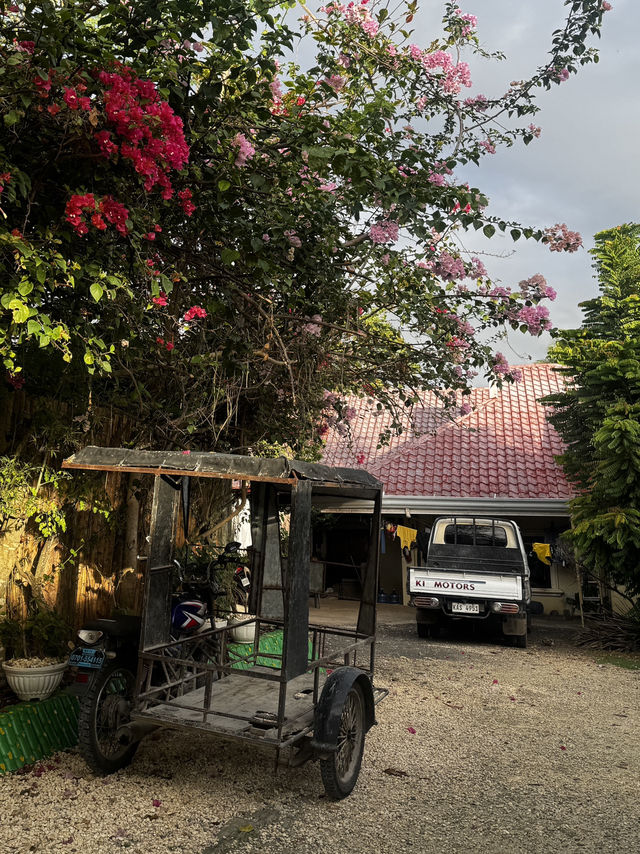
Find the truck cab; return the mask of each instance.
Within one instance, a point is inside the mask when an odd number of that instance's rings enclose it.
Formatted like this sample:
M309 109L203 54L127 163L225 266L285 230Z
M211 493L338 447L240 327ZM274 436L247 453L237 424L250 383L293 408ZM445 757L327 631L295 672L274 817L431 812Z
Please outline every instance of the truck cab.
M446 622L454 620L488 620L500 624L502 632L517 647L527 647L527 609L530 602L529 568L520 530L515 522L493 518L459 517L439 517L433 525L424 566L409 566L407 582L410 604L416 608L417 633L421 637L435 636Z

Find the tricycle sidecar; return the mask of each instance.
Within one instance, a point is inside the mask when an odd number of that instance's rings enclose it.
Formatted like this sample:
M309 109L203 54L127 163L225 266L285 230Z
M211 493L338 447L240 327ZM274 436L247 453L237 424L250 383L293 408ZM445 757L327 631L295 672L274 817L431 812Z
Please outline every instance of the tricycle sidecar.
M121 673L118 680L108 679L100 661L89 675L87 692L81 699L81 719L86 730L83 749L92 768L106 774L131 761L138 739L156 726L203 730L222 737L269 746L293 765L318 758L327 795L337 800L350 794L358 778L366 733L375 722L375 706L387 693L373 685L381 494L381 483L364 471L334 468L282 458L268 459L202 452L164 452L88 447L64 462L64 467L152 475L154 484L142 617L135 682ZM242 482L249 493L251 536L251 588L245 626L252 627L253 644L233 644L228 627L215 628L214 622L194 636L177 638L171 636L172 558L181 504L184 530L188 533L190 484L193 478L219 478L234 483ZM337 505L354 505L368 520L366 559L360 566L361 598L356 629L309 625L309 612L312 511ZM288 520L288 556L282 557L281 519L285 510ZM106 651L106 668L117 667L113 654ZM78 660L81 668L86 657L80 650ZM96 696L103 704L88 701Z

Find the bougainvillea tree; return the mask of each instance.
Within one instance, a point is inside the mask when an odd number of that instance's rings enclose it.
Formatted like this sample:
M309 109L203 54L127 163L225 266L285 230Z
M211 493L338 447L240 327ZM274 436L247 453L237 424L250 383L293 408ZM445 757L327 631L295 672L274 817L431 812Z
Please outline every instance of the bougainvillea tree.
M460 167L494 154L499 146L532 141L541 131L534 123L537 93L561 84L582 65L598 59L589 39L598 35L607 1L579 0L566 3L566 16L542 65L526 80L511 82L497 98L474 91L470 63L492 59L478 40L476 19L452 2L445 3L442 33L423 44L412 43L413 1L391 15L383 4L332 2L321 8L236 0L159 0L155 2L74 0L33 3L3 5L0 39L0 182L0 350L9 384L75 401L81 407L102 401L139 418L141 442L243 448L262 440L287 443L299 454L320 438L329 418L346 417L339 394L350 389L410 404L418 390L463 391L476 371L499 380L514 377L504 357L486 344L486 331L512 327L538 334L551 325L544 302L555 295L541 275L496 288L480 259L461 250L464 231L480 230L489 238L498 230L544 242L553 251L575 251L581 239L563 224L521 225L488 215L485 194L455 176ZM299 38L315 44L315 58L307 69L291 61Z

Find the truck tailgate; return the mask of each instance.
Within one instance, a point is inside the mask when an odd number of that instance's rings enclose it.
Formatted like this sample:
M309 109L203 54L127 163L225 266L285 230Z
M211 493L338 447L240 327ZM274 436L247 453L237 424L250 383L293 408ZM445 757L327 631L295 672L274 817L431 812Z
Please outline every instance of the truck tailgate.
M505 574L486 572L467 572L460 570L445 570L431 569L424 567L409 567L409 594L434 594L459 596L465 598L475 598L510 599L520 600L523 596L521 576L514 574Z

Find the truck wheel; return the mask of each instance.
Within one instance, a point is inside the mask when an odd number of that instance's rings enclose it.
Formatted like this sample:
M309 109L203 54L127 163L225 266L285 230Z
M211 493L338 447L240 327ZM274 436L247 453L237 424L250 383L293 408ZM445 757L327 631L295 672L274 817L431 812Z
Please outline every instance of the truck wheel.
M365 703L362 689L356 681L351 687L342 707L336 749L325 759L320 759L320 770L326 794L333 800L341 800L350 794L356 784L360 770L364 748L365 732Z
M429 624L422 622L417 622L416 625L418 638L427 639L430 635L430 628Z
M514 636L514 645L518 648L527 648L527 635L527 634Z

